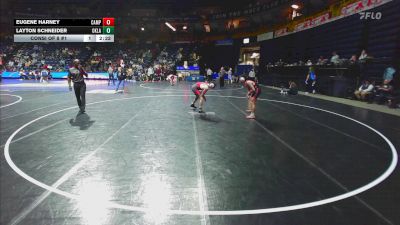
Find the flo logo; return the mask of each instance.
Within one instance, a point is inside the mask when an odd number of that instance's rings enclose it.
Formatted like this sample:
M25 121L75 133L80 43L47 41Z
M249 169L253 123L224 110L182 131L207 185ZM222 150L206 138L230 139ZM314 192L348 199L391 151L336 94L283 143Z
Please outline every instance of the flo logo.
M360 15L360 20L380 20L382 17L382 13L380 12L361 12L359 13Z

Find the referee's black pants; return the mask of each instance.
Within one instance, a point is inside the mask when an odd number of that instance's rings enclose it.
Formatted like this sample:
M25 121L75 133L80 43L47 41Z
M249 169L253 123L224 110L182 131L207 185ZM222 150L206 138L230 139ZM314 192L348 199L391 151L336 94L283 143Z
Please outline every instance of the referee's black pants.
M81 111L84 111L85 109L85 100L86 86L85 82L78 82L74 83L74 90L78 105Z
M221 88L224 87L224 76L220 77L220 86Z

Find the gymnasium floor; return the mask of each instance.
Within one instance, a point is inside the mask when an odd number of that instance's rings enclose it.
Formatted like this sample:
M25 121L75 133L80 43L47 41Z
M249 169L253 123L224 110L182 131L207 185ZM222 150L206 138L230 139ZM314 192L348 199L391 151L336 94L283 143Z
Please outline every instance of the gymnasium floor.
M400 174L398 169L396 148L400 149L400 117L305 96L281 96L278 91L263 87L257 110L257 121L245 120L246 101L244 88L232 86L207 92L206 115L200 115L189 108L192 97L189 83L181 83L177 86L170 86L166 83L127 83L124 93L116 93L102 81L88 81L87 113L78 115L75 98L63 82L54 81L49 84L23 83L16 81L3 81L1 88L1 146L5 153L1 155L1 217L0 224L48 225L53 224L87 224L91 225L122 224L243 225L361 225L400 224L399 207Z

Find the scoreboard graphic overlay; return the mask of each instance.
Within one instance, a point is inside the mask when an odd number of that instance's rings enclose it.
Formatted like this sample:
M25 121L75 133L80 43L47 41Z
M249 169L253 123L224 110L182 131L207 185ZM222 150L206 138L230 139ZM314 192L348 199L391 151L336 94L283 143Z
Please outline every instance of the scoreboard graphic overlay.
M100 18L98 19L14 19L14 42L114 42L114 18Z

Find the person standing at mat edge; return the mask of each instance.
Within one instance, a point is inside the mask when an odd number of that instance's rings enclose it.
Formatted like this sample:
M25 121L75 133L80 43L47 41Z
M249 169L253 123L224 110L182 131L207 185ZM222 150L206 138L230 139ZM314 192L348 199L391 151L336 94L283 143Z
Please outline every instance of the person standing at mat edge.
M124 90L126 75L126 69L121 66L119 68L118 66L117 73L118 83L116 88L115 93L118 93L121 82L123 84L122 87L122 93Z
M112 81L113 86L114 84L115 86L114 74L114 70L111 64L110 63L108 70L107 69L109 76L108 83L108 87Z
M307 87L307 91L305 92L306 94L311 93L315 94L316 92L316 90L317 76L315 72L315 68L314 67L310 67L309 69L309 73L308 73L306 78L305 83Z
M251 80L246 80L243 76L242 78L241 76L240 81L243 85L245 87L248 89L247 98L248 96L248 110L245 111L250 112L250 115L246 116L247 119L255 119L255 115L256 103L258 97L261 93L261 90L255 81Z
M78 105L80 109L80 113L84 113L85 111L85 103L86 85L84 81L84 76L88 77L88 75L84 70L80 64L80 62L77 58L73 61L73 65L70 69L69 67L68 80L68 84L71 91L72 91L71 81L72 81L74 85L73 86Z

